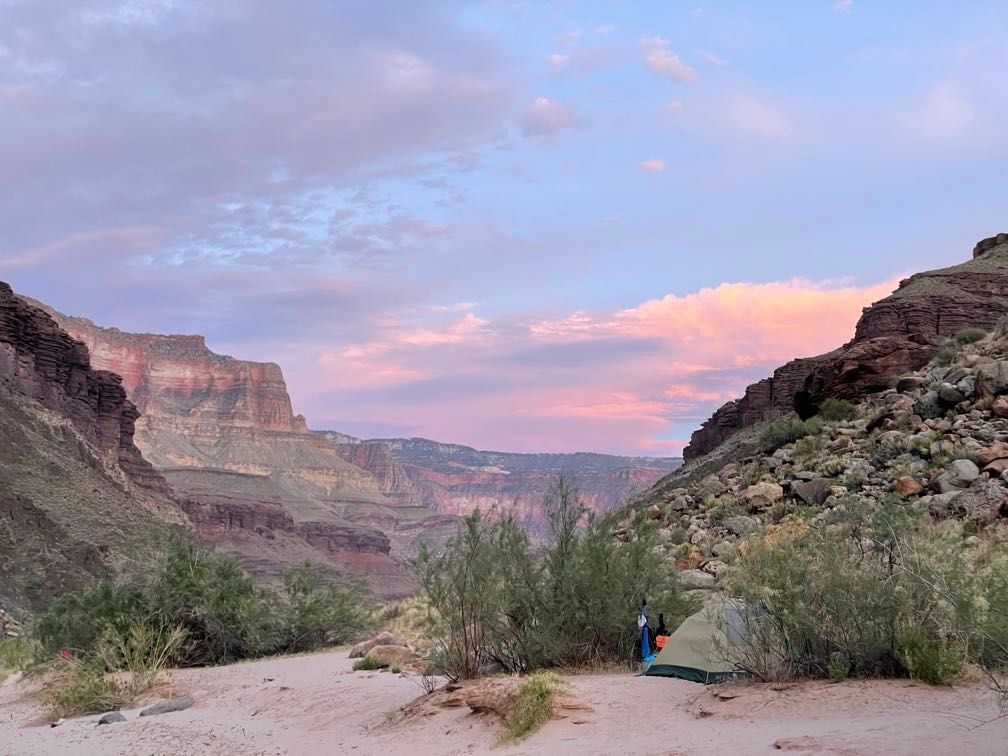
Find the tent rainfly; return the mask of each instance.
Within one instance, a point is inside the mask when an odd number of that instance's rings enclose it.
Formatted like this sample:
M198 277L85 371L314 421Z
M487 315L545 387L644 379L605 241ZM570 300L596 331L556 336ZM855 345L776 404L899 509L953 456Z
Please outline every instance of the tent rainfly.
M748 633L745 610L740 602L723 599L706 604L702 609L685 620L679 628L671 635L646 672L648 676L676 677L704 684L715 684L744 675L743 671L731 661L732 651Z

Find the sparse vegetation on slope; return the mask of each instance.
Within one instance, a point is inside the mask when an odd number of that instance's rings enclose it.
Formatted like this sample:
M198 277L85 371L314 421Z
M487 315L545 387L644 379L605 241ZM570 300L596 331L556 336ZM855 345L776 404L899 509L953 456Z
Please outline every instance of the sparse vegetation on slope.
M968 328L947 342L950 349L918 372L893 378L892 387L857 402L826 400L812 419L784 418L766 425L761 440L762 454L733 461L689 487L659 489L624 516L613 532L617 539L630 543L641 529L659 525L661 559L692 587L729 593L750 608L750 634L738 650L742 666L763 680L809 677L906 676L933 683L953 681L967 667L980 667L995 681L1008 672L1008 378L1008 328L990 335Z

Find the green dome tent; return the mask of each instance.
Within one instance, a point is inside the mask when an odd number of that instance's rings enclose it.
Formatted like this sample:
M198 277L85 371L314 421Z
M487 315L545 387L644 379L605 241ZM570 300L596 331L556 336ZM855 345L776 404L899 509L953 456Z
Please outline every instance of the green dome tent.
M676 677L705 684L713 684L744 675L743 671L731 660L732 650L748 633L745 608L741 603L728 599L720 599L707 604L702 609L685 620L679 628L671 635L646 672L648 676Z

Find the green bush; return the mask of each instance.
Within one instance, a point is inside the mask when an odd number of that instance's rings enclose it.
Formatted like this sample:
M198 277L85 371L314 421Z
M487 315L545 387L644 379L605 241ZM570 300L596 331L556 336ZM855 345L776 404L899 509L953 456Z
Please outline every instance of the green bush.
M100 713L117 710L131 703L133 694L121 684L107 675L104 668L94 661L83 661L71 658L59 660L49 679L49 685L44 696L52 717L56 718Z
M355 661L352 666L353 671L374 671L379 669L381 665L379 661L370 655L367 655Z
M987 337L987 332L979 328L966 328L956 333L953 338L955 342L962 345L971 344L982 340Z
M752 674L766 680L800 677L839 677L841 670L853 676L909 676L931 683L948 682L969 659L991 668L1008 662L1008 625L997 611L983 610L994 605L1006 609L1004 564L979 573L961 545L960 536L930 522L919 510L888 496L879 503L851 496L816 526L794 529L792 536L769 543L755 542L731 573L729 589L749 606L764 608L751 616L747 636L737 651L738 661Z
M31 665L35 655L32 644L26 637L7 637L0 639L0 675L7 671L14 672L23 670Z
M846 400L831 398L827 398L821 405L818 413L818 417L827 422L839 422L853 419L858 416L858 410L857 406Z
M763 429L758 438L758 442L764 453L771 453L784 446L795 442L811 434L813 430L808 423L796 417L790 417L772 422Z
M962 352L962 345L953 339L945 339L939 346L936 352L935 358L938 364L942 366L948 366L954 364L959 358Z
M544 501L553 541L539 552L533 550L525 533L509 518L488 520L478 511L467 517L458 535L436 554L424 548L415 564L434 621L439 628L438 647L432 658L437 671L452 679L477 677L486 664L493 661L507 670L522 672L541 668L587 666L631 659L637 632L635 622L642 598L647 596L654 611L664 612L671 627L687 616L694 605L685 597L673 571L654 557L658 541L656 525L642 521L630 543L620 543L613 538L617 515L598 518L587 511L570 482L561 477L552 486Z
M153 644L176 631L186 640L174 647L166 663L182 666L216 664L274 654L300 652L353 640L374 626L373 613L368 597L359 587L328 584L319 569L308 564L286 575L284 593L261 588L236 560L213 554L180 537L168 543L157 573L121 586L107 583L59 597L31 629L43 658L50 658L66 648L83 659L98 654L109 638L118 639L120 644L142 632Z

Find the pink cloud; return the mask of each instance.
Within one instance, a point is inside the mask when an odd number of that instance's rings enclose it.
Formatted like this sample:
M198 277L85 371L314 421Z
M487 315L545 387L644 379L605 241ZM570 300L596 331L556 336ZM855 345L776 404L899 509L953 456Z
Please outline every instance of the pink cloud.
M863 286L795 280L765 283L728 283L683 295L671 294L610 312L576 312L559 318L481 317L470 304L435 308L380 324L377 338L318 353L297 379L309 418L329 417L350 422L375 422L402 428L401 432L484 446L527 451L593 449L640 453L679 451L683 438L717 406L741 393L745 386L791 358L827 352L849 339L863 307L891 292L898 280Z
M668 40L658 37L649 37L641 39L641 45L646 50L645 64L653 72L680 83L691 83L697 79L697 74L692 68L681 60L678 55L670 50Z
M642 170L648 172L663 172L665 167L664 161L660 159L648 159L638 164L638 167Z

